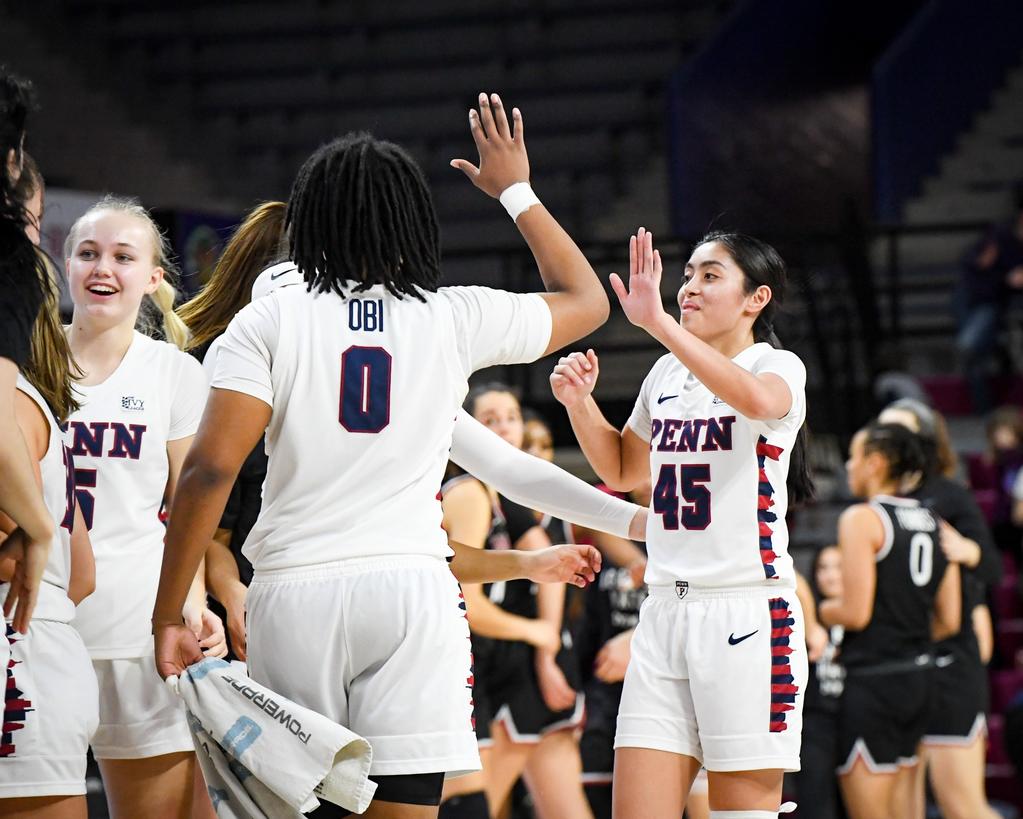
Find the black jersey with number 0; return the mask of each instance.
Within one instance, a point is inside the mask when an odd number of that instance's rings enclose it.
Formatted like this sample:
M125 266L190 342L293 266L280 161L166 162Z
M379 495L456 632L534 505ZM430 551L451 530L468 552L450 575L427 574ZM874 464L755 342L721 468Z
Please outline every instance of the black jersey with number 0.
M932 652L931 619L937 591L948 564L940 545L939 521L930 510L911 499L877 496L869 504L882 520L886 540L876 556L876 585L871 620L863 631L846 630L842 648L842 663L848 668L910 660Z

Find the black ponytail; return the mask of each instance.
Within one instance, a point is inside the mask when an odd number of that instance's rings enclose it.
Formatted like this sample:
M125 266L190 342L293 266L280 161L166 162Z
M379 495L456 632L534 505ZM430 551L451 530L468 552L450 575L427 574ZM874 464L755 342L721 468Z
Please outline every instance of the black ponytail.
M56 293L44 260L26 233L30 218L18 186L19 177L12 175L8 162L12 151L19 168L24 164L24 142L28 115L36 106L34 90L30 82L7 72L6 68L0 67L0 285L11 302L27 306L23 314L14 318L26 323L8 330L16 337L20 335L26 353L36 314L46 298L56 298Z
M696 246L715 241L725 247L744 275L744 291L748 296L761 286L770 287L772 298L759 314L752 327L755 341L767 343L777 349L785 349L774 330L774 321L784 300L787 284L787 267L777 251L770 245L754 237L737 232L715 231L706 234ZM816 493L808 457L809 443L808 424L804 422L798 432L791 456L787 479L787 486L790 505L795 506L814 500Z
M863 445L863 454L880 453L888 464L888 479L899 484L903 491L910 491L926 473L928 465L928 456L919 436L901 424L889 423L879 423L875 421L864 428L865 437Z

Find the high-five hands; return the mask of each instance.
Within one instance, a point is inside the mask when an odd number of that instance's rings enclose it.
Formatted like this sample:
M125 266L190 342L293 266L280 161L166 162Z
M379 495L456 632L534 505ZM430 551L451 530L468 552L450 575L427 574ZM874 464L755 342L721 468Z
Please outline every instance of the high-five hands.
M479 153L479 167L464 159L452 159L449 165L462 171L475 185L493 198L498 198L502 192L515 183L529 182L529 162L525 147L523 121L519 109L512 108L512 124L510 128L504 105L498 95L481 93L479 97L479 111L469 109L470 131Z
M630 237L629 249L630 261L630 271L628 288L617 273L611 273L610 284L619 300L626 315L631 323L651 333L661 320L667 316L663 306L660 288L663 267L659 252L653 248L653 235L640 226L638 233Z
M599 364L597 354L589 348L586 353L574 352L559 359L550 377L550 382L553 394L558 401L568 408L576 406L586 399L593 391L599 375Z

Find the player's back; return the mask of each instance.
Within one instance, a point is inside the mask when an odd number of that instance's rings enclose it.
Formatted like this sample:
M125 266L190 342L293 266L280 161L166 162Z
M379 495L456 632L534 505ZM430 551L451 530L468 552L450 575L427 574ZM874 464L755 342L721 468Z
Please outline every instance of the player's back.
M446 463L455 416L467 389L467 377L473 370L496 363L533 360L543 352L550 338L550 313L542 299L480 288L447 288L424 294L425 300L391 295L382 285L344 298L332 293L309 293L302 287L285 288L248 306L231 325L218 357L214 386L238 389L260 397L274 408L267 432L269 463L260 516L246 543L245 552L259 571L318 564L345 558L391 554L449 554L436 495Z
M847 666L861 666L896 660L911 660L931 650L931 617L938 588L947 567L947 561L940 547L938 520L929 509L910 499L878 496L870 504L881 519L886 535L885 543L876 557L876 584L871 622L861 631L846 630L840 659Z

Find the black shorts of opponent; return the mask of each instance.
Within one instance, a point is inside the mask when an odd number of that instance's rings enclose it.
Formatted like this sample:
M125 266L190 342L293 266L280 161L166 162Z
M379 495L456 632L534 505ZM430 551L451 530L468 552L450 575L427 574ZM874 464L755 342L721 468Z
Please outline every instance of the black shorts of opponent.
M917 748L925 733L931 710L933 686L933 657L921 657L916 660L896 661L873 666L848 668L840 708L839 721L838 774L842 775L852 770L857 758L861 758L872 773L894 773L901 766L914 765L917 759Z
M493 649L488 655L485 663L478 664L477 682L481 681L485 691L485 700L492 712L493 720L502 723L513 741L519 743L537 742L547 733L580 726L583 720L583 695L578 694L574 707L561 711L553 711L547 707L540 690L534 663L535 649L527 643L514 641L496 641ZM562 648L557 661L569 685L578 692L580 688L579 672L572 653Z
M934 684L930 712L923 741L929 745L970 746L985 729L989 697L987 670L979 660L954 654L940 655L935 659Z
M606 684L598 680L592 680L586 687L586 717L585 726L580 741L580 752L583 772L582 779L584 786L611 785L614 759L614 740L623 683Z
M442 790L445 774L442 772L418 774L368 777L378 785L373 800L377 801L407 804L436 806L440 804ZM320 807L306 815L315 819L337 819L354 815L352 812L331 803L321 802Z

